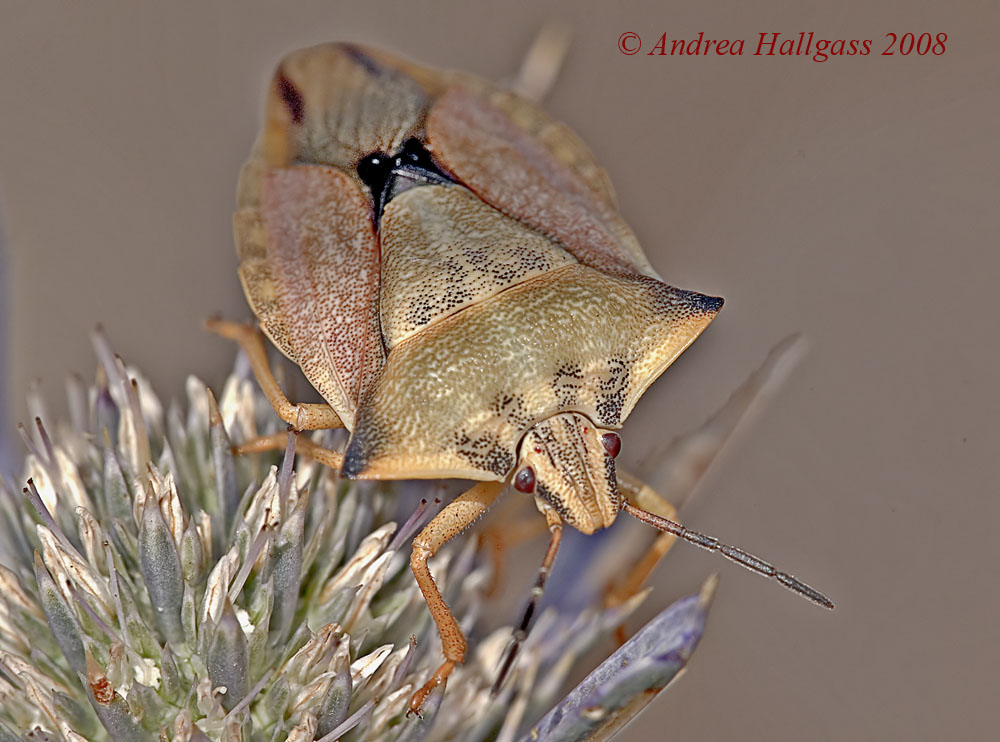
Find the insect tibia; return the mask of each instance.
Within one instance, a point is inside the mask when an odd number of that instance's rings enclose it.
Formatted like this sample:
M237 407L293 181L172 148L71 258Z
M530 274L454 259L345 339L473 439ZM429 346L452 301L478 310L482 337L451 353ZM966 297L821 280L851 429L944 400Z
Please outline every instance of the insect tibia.
M749 570L768 578L775 580L788 589L809 600L828 609L834 609L834 603L822 593L792 575L778 570L772 565L756 556L736 547L720 542L717 538L689 529L681 524L648 512L626 501L623 508L632 516L656 528L709 551L716 552Z
M515 663L520 647L526 639L533 624L539 603L544 593L545 586L561 542L563 528L561 520L551 505L536 496L536 504L546 517L550 530L550 542L541 564L526 607L517 628L513 633L512 640L505 653L491 692L494 696L498 694Z

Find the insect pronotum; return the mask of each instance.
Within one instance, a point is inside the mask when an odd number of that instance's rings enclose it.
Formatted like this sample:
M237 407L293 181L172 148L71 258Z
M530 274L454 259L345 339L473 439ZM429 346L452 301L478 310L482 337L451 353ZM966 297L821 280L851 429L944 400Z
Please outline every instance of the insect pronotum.
M252 327L215 321L213 329L241 343L277 413L297 430L346 427L352 435L342 454L302 440L298 451L339 469L344 477L362 479L461 478L479 482L446 506L414 540L411 567L440 633L445 661L410 701L413 712L465 657L467 641L430 575L427 559L487 511L507 487L532 496L550 531L549 546L517 638L526 634L566 524L589 534L611 525L622 510L666 533L717 552L821 605L833 608L826 596L758 558L677 524L672 506L645 483L616 470L620 428L643 392L706 327L722 307L722 299L672 287L661 281L618 211L608 177L577 137L520 95L467 74L432 70L351 44L330 44L294 52L281 62L269 88L265 126L241 175L234 223L242 286L263 331L300 368L327 403L292 404L271 375L262 338ZM250 447L285 446L281 436ZM501 672L514 660L516 641Z

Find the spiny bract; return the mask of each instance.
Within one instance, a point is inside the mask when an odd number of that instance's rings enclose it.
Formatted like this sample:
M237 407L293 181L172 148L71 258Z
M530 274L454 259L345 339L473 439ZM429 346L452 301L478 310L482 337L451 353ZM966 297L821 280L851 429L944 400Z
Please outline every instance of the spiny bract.
M388 484L344 482L328 469L290 455L233 457L230 442L276 431L278 422L242 366L226 383L219 402L193 377L187 384L188 410L173 406L166 412L145 381L118 359L98 333L99 384L88 391L78 380L69 384L71 421L49 436L39 398L30 400L37 423L21 432L27 447L23 495L0 477L0 742L16 740L254 740L375 740L514 739L520 733L552 739L583 739L644 689L662 687L683 665L700 636L707 601L687 598L660 616L667 624L641 632L532 730L527 727L558 699L573 661L619 624L638 600L617 609L545 612L499 699L489 695L498 662L511 635L509 627L478 638L475 655L451 677L444 703L440 690L428 700L423 718L405 716L409 696L440 661L440 644L407 566L409 538L435 507L396 495ZM474 540L467 539L446 550L433 567L465 630L475 634L490 568L476 557ZM616 681L625 665L634 675Z

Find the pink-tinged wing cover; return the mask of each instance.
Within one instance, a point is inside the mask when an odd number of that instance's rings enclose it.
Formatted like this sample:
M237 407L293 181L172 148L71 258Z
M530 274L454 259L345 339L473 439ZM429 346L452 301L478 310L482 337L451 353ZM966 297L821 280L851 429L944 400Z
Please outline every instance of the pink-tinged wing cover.
M621 274L641 274L658 278L642 251L635 237L621 218L609 193L598 192L581 176L581 172L556 156L559 143L558 136L547 142L515 121L509 113L467 88L454 85L433 102L426 125L428 145L436 157L464 184L490 205L555 240L582 263L606 272ZM574 137L571 143L578 148L582 147ZM562 128L550 123L550 127L560 132Z
M301 367L305 375L351 429L361 395L385 362L378 321L379 244L372 226L370 204L351 178L338 169L319 165L297 165L265 172L260 185L260 201L257 209L245 209L237 214L237 229L243 260L241 274L248 297L268 336ZM256 261L247 246L258 245ZM255 301L255 296L263 294L266 301Z
M353 45L329 44L290 53L277 68L268 94L266 125L241 175L234 226L242 282L247 298L264 331L281 351L298 365L348 428L352 428L359 400L381 368L385 357L378 317L380 257L370 196L356 174L357 161L373 151L395 151L402 142L418 133L427 106L421 86L399 71L379 64Z

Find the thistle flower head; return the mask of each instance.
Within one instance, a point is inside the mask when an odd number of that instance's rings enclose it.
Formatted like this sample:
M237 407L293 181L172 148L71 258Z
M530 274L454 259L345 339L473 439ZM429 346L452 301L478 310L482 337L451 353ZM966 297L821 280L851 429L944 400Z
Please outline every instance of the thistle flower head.
M478 557L474 539L456 539L432 563L437 580L471 642L468 659L425 704L423 717L405 715L410 695L441 661L437 632L407 566L409 539L435 508L397 496L392 484L344 481L314 462L280 454L233 457L231 442L278 431L278 420L240 363L217 399L195 378L187 383L187 405L164 408L143 378L123 365L99 334L94 338L100 362L96 387L70 382L70 423L51 430L39 420L21 431L27 450L22 487L0 479L0 742L23 739L136 741L141 740L333 740L347 734L351 740L539 739L582 739L596 730L617 728L640 696L663 686L684 665L702 630L708 600L684 599L637 636L540 721L563 694L566 678L578 657L612 633L642 596L615 609L551 607L542 614L499 697L491 696L491 686L511 634L510 627L487 632L480 627L490 567Z

